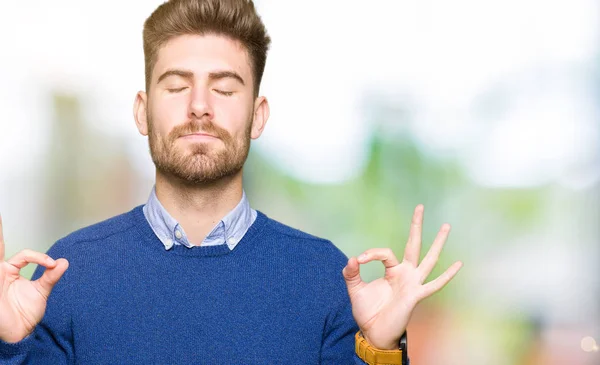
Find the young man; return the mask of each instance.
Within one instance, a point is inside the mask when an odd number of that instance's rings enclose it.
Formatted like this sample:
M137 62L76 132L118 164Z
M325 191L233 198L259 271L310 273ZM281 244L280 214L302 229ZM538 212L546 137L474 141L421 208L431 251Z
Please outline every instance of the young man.
M242 187L242 170L251 140L260 137L269 116L268 100L258 94L270 40L251 0L172 0L158 7L144 25L146 92L138 92L133 111L138 131L149 138L150 151L156 167L156 183L146 205L71 234L54 244L47 255L26 250L5 261L0 221L0 363L87 364L155 364L180 363L227 364L293 364L406 363L406 349L398 350L413 308L422 299L441 289L461 269L459 261L438 278L422 285L434 266L449 232L449 225L443 225L429 253L419 266L423 206L416 208L403 261L399 262L389 249L372 249L349 261L332 243L281 224L250 208ZM359 265L375 260L384 262L386 276L368 284L360 280ZM19 276L19 270L31 262L40 265L30 281Z

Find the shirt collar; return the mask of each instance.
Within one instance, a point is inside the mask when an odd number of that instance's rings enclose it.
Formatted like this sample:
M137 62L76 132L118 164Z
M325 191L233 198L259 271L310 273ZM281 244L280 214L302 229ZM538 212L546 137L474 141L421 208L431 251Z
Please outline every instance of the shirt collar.
M232 251L256 219L257 213L254 209L251 209L244 191L241 200L234 209L219 221L203 241L200 246L206 246L226 244ZM157 198L155 187L153 187L148 200L143 209L144 214L153 231L167 250L171 249L174 245L182 245L189 248L194 247L187 238L184 229L180 225L166 210Z

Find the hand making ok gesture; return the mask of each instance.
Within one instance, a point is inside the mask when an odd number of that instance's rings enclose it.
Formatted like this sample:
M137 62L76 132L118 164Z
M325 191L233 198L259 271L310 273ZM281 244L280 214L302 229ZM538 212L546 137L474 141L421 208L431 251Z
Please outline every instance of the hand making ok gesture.
M429 251L419 265L424 206L420 205L415 209L403 260L400 263L390 248L376 248L368 250L356 258L351 257L343 271L351 301L353 315L365 339L373 346L382 350L391 350L398 349L399 341L406 328L414 308L423 299L430 296L441 289L455 276L462 266L460 261L456 262L439 277L425 284L424 282L435 266L450 231L450 227L447 223L442 226ZM368 283L362 281L358 266L374 260L382 261L385 267L385 276Z
M6 342L18 342L31 333L44 316L47 300L53 287L68 268L68 262L64 259L54 260L45 254L26 249L6 261L4 259L5 246L3 238L2 221L0 216L0 339ZM20 270L30 263L34 263L46 267L45 273L37 280L32 281L20 276Z

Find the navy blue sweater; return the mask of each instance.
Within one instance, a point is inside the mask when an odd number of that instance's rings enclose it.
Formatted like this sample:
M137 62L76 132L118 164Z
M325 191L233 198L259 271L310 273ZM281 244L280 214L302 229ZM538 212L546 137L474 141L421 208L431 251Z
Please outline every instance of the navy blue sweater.
M296 230L270 219L261 212L237 247L231 252L226 245L188 248L178 245L167 252L150 227L139 206L129 212L75 232L57 242L47 253L54 258L65 257L71 265L51 294L45 315L33 334L17 344L0 343L0 363L65 364L291 364L364 364L354 354L354 335L358 329L352 315L342 270L347 261L346 256L330 242ZM44 270L38 267L33 278L38 278Z

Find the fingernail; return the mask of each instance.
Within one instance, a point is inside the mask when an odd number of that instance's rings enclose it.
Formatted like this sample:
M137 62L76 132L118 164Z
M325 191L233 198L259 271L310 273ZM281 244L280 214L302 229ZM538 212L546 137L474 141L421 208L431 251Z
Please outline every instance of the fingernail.
M358 257L359 258L357 259L361 261L366 259L367 257L367 255L366 254L362 254Z
M47 259L47 262L51 265L55 264L55 260L50 257Z

